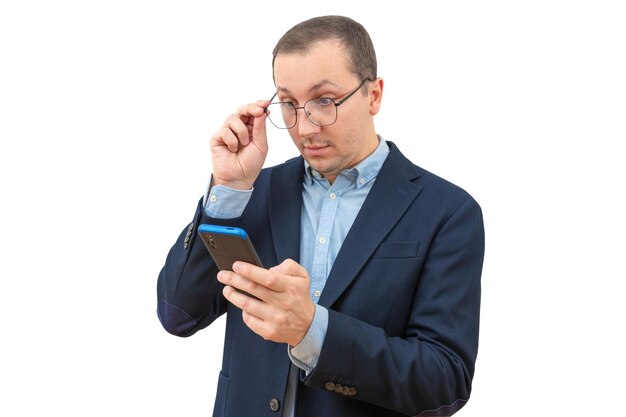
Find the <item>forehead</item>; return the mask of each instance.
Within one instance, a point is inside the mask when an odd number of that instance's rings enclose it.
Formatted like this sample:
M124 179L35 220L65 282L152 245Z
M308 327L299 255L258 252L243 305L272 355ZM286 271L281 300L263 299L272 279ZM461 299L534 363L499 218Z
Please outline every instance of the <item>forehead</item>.
M301 91L319 84L325 81L338 86L349 85L353 83L356 76L350 69L349 60L341 42L334 40L326 40L314 43L308 50L302 52L286 53L279 53L276 57L274 64L274 76L277 89L293 92Z

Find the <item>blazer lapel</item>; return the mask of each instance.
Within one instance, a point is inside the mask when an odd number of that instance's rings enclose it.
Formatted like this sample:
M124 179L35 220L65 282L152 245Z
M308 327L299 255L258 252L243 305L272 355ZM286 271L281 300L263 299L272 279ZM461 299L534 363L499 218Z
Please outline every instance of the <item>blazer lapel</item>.
M300 223L302 200L302 183L304 171L304 163L302 158L298 157L291 160L273 170L271 175L268 199L268 206L271 231L277 258L279 263L289 258L299 262L300 256Z
M391 151L381 169L376 181L357 216L340 250L330 273L319 301L320 305L330 307L354 279L381 242L402 216L420 192L422 187L410 181L420 176L417 170L397 149L393 144L389 143Z

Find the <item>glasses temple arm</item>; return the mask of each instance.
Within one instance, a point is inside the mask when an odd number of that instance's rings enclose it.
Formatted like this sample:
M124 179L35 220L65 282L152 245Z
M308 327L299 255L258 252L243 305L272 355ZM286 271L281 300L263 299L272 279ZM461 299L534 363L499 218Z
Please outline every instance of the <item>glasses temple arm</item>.
M277 93L277 91L269 100L270 104L275 97L276 97ZM264 110L264 112L267 112L268 107L265 107Z

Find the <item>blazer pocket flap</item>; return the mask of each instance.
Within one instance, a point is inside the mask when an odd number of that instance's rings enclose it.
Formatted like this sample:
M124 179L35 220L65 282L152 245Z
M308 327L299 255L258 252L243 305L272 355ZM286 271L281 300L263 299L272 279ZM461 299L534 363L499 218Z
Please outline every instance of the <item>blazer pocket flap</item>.
M419 242L383 242L374 253L372 257L375 258L408 258L417 257L418 252Z

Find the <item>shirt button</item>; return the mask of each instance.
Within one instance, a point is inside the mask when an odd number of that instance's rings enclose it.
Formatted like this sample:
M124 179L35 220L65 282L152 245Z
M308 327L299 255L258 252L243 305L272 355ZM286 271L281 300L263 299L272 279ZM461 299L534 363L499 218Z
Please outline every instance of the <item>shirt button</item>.
M325 244L326 242L326 238L322 237L319 238L319 243L321 244Z
M217 197L215 195L211 195L209 199L211 203L212 201L213 203L217 201Z
M364 184L365 180L364 178L361 178L359 181L360 184Z
M336 195L335 193L331 193L329 196L331 200L332 198L332 200L336 199Z
M317 297L319 297L321 295L321 291L317 290L314 292L314 296Z
M270 409L275 412L277 412L278 411L280 407L280 403L279 402L276 398L272 398L270 401Z

